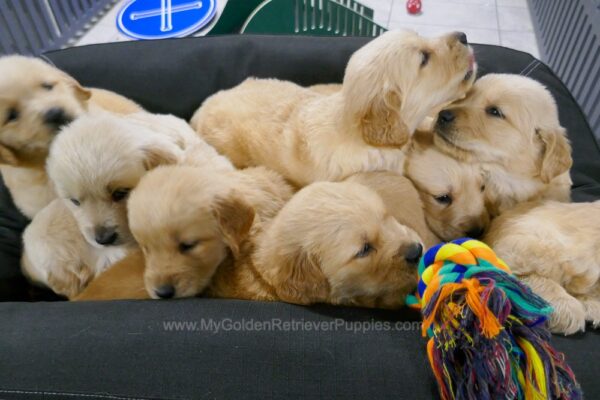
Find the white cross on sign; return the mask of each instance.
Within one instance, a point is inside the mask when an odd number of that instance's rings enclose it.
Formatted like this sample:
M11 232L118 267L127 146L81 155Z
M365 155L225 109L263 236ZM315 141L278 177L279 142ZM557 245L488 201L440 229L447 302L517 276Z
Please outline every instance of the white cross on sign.
M202 8L202 1L196 1L182 4L172 7L172 0L161 0L161 8L151 9L146 11L136 12L132 12L130 16L130 20L135 20L153 17L160 15L161 17L161 31L167 32L173 29L172 22L172 14L174 13Z

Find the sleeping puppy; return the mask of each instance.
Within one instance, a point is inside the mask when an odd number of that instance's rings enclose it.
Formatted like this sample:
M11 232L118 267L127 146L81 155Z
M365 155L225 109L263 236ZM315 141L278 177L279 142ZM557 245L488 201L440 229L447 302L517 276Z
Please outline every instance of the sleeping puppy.
M542 203L527 203L519 205L494 220L485 240L522 280L526 283L539 295L551 304L554 309L550 319L550 327L553 332L571 334L585 329L585 321L590 321L596 329L600 324L600 249L598 245L600 234L600 202L570 204L553 201L547 201Z
M535 80L517 75L501 74L489 74L478 80L465 98L439 113L435 127L435 145L450 155L464 161L482 163L487 174L486 195L491 212L495 216L521 202L542 199L569 201L571 182L569 171L572 164L571 149L564 128L560 125L556 103L547 89Z
M146 175L132 193L128 203L130 227L146 258L145 283L149 295L154 298L189 297L202 293L209 284L217 268L231 263L246 251L242 238L256 231L265 223L271 220L292 195L292 189L280 175L263 167L258 167L237 171L214 171L183 166L160 167Z
M316 90L273 79L248 79L233 89L222 91L208 98L192 118L191 124L205 139L239 168L264 165L280 173L291 182L300 187L319 180L341 180L354 173L381 170L402 172L404 161L403 149L417 126L431 110L447 102L463 97L472 84L475 74L474 57L463 33L455 33L432 39L423 38L410 31L385 33L358 50L351 57L347 66L341 91L318 86Z
M136 245L128 226L126 200L130 192L146 172L160 165L181 163L190 161L192 165L200 166L200 159L206 160L204 168L233 170L228 161L200 139L186 123L172 116L161 116L141 113L126 117L105 113L82 116L63 130L54 141L49 154L47 169L60 200L53 208L61 209L34 219L24 233L24 243L23 270L33 281L48 286L55 291L68 297L73 297L95 276L127 254ZM64 229L64 234L60 234L61 227L74 222L77 228ZM67 252L73 256L70 261L63 257L52 257ZM65 210L72 215L73 220L65 221ZM77 251L62 250L73 246ZM72 279L74 275L81 279ZM84 262L91 259L95 262Z
M123 114L141 111L141 107L126 98L106 90L84 88L74 79L65 73L38 59L19 56L0 57L0 171L16 205L23 214L31 218L56 197L45 171L45 162L51 142L62 126L88 111L103 109Z
M389 213L403 225L411 228L418 234L427 249L441 241L430 229L427 224L424 209L424 205L420 198L419 194L410 180L403 176L393 172L388 172L382 171L380 172L357 173L349 177L345 181L359 183L368 187L376 192L382 199Z
M425 209L425 217L428 226L442 241L449 241L462 237L480 238L489 224L490 219L485 200L485 176L478 165L458 161L438 150L433 144L433 138L431 133L418 131L415 135L408 151L405 175L413 182L419 193Z

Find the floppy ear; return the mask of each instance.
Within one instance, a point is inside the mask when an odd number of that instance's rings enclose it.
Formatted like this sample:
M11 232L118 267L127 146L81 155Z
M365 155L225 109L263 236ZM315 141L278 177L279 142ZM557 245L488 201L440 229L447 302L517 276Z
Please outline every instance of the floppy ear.
M0 145L0 164L7 164L12 166L16 166L19 162L16 154L11 150L7 147L1 144Z
M169 151L169 149L159 146L159 144L155 144L153 145L149 145L142 148L144 166L146 170L150 170L155 168L161 165L169 165L176 164L178 161L177 155L173 152Z
M252 206L233 193L225 197L216 199L213 208L213 213L219 224L219 227L225 241L231 250L235 259L239 258L241 245L247 238L255 218L255 212Z
M60 78L74 89L76 97L81 101L88 101L92 94L90 90L81 86L79 82L69 75L63 71L59 70Z
M370 145L381 147L401 147L409 141L410 134L407 126L401 118L400 113L401 102L399 93L392 89L384 89L383 93L377 93L358 114L359 122L359 126L362 132L363 140Z
M316 257L307 254L303 251L299 251L295 254L280 256L270 262L274 262L273 266L275 274L271 283L275 289L277 296L284 301L297 304L311 304L326 301L329 295L330 289L329 283L322 271Z
M552 129L538 129L536 132L540 138L543 144L542 156L540 170L540 176L543 182L547 183L557 176L569 170L572 165L571 147L565 133L564 128L560 127Z

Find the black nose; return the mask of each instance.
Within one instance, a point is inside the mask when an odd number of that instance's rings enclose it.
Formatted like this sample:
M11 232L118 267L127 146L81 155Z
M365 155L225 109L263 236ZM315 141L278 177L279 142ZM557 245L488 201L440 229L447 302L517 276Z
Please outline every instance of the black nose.
M455 117L454 113L447 109L446 110L442 110L438 115L438 123L441 124L448 124L454 121Z
M96 242L102 245L110 245L114 243L118 237L118 234L115 227L107 227L101 226L95 228L95 238Z
M413 243L407 250L405 254L405 258L408 263L414 264L418 263L423 251L423 246L419 243Z
M61 107L53 107L46 111L44 115L44 122L55 126L60 127L68 123L72 120Z
M164 299L168 299L174 297L175 293L175 289L174 286L170 285L163 285L155 289L155 292L158 297Z
M480 226L476 226L478 227L473 227L473 228L466 232L466 234L468 237L476 239L481 238L484 232L484 228Z
M456 32L456 37L460 43L464 44L462 45L467 45L468 43L466 34L463 32Z

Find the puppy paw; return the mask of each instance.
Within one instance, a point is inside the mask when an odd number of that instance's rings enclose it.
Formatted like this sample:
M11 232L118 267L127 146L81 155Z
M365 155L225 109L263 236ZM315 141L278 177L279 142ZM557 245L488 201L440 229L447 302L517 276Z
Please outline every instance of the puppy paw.
M585 320L591 322L594 328L600 328L600 301L596 300L584 300L583 303L585 310Z
M565 297L552 301L551 305L554 309L549 321L549 329L554 333L560 333L566 335L570 335L580 331L585 331L586 309L580 301L572 297Z

